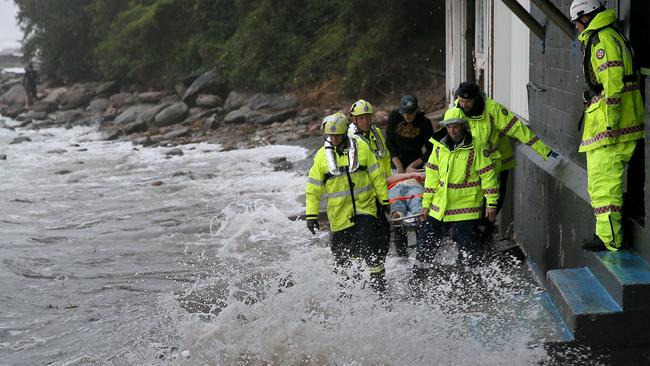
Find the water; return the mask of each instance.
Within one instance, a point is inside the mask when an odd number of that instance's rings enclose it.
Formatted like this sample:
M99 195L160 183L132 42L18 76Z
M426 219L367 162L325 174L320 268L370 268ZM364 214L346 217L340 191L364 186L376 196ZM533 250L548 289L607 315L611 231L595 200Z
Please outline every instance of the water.
M387 263L388 295L382 299L361 281L343 281L343 275L334 273L325 233L313 238L303 223L287 218L303 212L305 174L293 171L276 172L267 159L282 156L295 163L306 158L309 151L297 146L267 146L249 150L221 151L221 146L202 143L180 146L185 155L166 157L167 148L140 148L126 142L106 142L91 128L28 131L0 129L0 153L8 157L0 162L0 290L0 365L492 365L531 365L548 360L541 343L562 337L561 331L542 305L543 292L531 280L523 264L510 260L490 264L469 275L450 266L418 297L409 285L411 262L390 257ZM19 135L30 137L31 142L7 144Z

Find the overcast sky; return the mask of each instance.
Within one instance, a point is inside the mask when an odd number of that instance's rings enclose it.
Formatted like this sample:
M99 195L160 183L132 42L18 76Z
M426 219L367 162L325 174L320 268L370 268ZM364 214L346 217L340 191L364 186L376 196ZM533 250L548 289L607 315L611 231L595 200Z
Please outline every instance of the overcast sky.
M0 0L0 49L2 49L13 43L18 44L22 37L22 35L16 23L17 8L12 0Z

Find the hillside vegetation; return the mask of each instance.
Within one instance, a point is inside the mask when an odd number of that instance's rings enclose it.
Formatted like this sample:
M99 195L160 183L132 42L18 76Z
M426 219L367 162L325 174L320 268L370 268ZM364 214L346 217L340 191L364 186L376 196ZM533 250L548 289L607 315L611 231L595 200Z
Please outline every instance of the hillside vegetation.
M172 85L173 81L182 76L215 68L226 78L233 89L262 91L303 90L305 95L318 95L318 90L334 88L349 96L364 95L386 95L411 86L427 88L437 72L439 77L444 67L444 1L434 0L145 0L14 0L19 9L19 23L25 33L24 50L26 58L39 57L41 72L60 82L71 82L83 80L118 80L154 88Z

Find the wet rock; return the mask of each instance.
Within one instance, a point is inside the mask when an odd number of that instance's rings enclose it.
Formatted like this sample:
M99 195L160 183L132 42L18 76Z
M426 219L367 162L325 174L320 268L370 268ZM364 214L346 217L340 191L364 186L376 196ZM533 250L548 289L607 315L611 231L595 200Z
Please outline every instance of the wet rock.
M11 118L15 118L20 114L25 111L24 106L23 104L15 104L13 105L5 105L0 107L0 114L7 117Z
M9 143L12 144L17 144L25 142L30 142L32 141L29 137L25 136L17 136Z
M59 100L68 90L68 88L64 87L60 87L58 88L50 89L46 89L47 93L47 96L41 101L48 103L54 103L57 107L58 109Z
M209 94L202 94L197 97L196 101L196 105L201 106L207 108L212 108L217 107L223 105L223 101L222 98L217 95Z
M95 95L98 97L107 98L111 95L119 91L119 83L116 81L106 81L108 82L99 83L95 88Z
M46 153L50 154L62 154L67 153L67 150L63 149L54 149L46 151L48 152Z
M159 186L163 185L163 182L159 180L157 181L155 181L150 184L152 186Z
M188 88L185 92L181 100L188 103L194 103L198 94L210 94L225 95L226 90L225 80L214 68L198 77Z
M105 111L108 107L109 105L109 100L106 98L98 98L100 99L96 99L92 100L86 109L88 112L95 113L101 113Z
M124 134L128 135L131 134L139 132L143 132L147 130L147 123L144 121L140 120L129 123L123 129Z
M136 98L133 94L129 93L118 93L110 96L109 101L109 107L116 109L118 111L123 111L127 107L135 103L136 102Z
M8 105L23 105L25 101L25 93L22 85L17 84L12 87L0 97L0 103Z
M127 108L120 114L115 118L114 123L117 125L124 125L136 121L137 118L146 111L152 108L152 105L146 105L133 105Z
M267 161L273 165L273 170L276 171L283 171L291 169L293 166L291 162L287 161L286 157L275 157L273 158L269 158Z
M161 104L152 106L144 111L137 116L137 121L145 122L149 126L153 125L154 120L157 114L164 109L170 106L172 103L165 103Z
M172 139L188 135L191 133L191 129L189 127L185 127L179 129L173 130L164 134L159 138L162 140L172 140Z
M253 94L237 92L238 91L231 91L228 96L224 104L224 109L229 112L240 108L247 104L249 99L251 98Z
M7 158L6 154L0 154L0 160L6 160Z
M79 109L73 109L69 110L64 110L55 112L50 116L53 116L55 121L60 124L70 124L87 116L86 115L83 110Z
M171 105L166 108L158 113L155 117L154 124L159 127L167 126L181 121L187 116L188 110L188 106L184 103L180 102Z
M274 94L259 93L252 96L248 103L252 110L268 109L275 110L283 110L293 108L297 108L299 104L298 98L293 94L286 94L284 95Z
M64 175L72 173L72 171L65 169L57 171L53 174L60 175Z
M221 122L223 122L223 118L221 118L216 114L214 114L209 117L205 119L203 127L204 130L216 129L221 126Z
M160 102L162 98L166 96L167 94L166 92L158 91L153 91L151 92L146 92L139 94L136 98L137 102L144 104L152 104Z
M75 109L87 105L92 99L95 95L94 90L89 89L88 87L82 84L76 84L59 98L59 109L64 110Z
M47 114L46 112L37 112L33 110L30 110L23 113L22 113L16 117L16 120L21 121L26 121L41 120L46 118Z
M48 128L56 126L60 124L55 121L51 119L43 119L45 120L33 121L32 122L31 127L35 129Z
M35 103L32 109L35 112L41 112L50 113L54 111L58 108L58 103L44 100Z
M175 149L171 149L163 153L167 156L183 156L184 154L182 150L178 148L173 148Z

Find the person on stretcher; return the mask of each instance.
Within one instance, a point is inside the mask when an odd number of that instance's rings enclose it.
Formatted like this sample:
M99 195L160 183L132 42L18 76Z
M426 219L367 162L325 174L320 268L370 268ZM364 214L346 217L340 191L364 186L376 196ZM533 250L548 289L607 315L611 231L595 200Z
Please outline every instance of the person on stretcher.
M422 206L422 200L424 189L424 184L425 172L416 172L414 173L405 173L395 174L387 178L390 207L390 216L391 220L398 221L398 219L420 214Z

